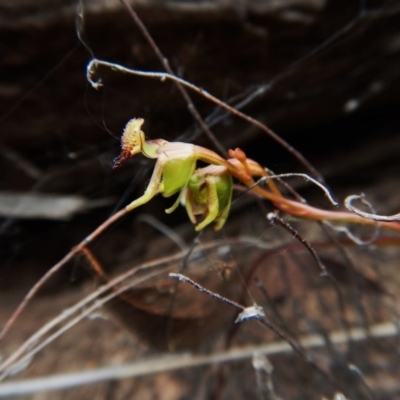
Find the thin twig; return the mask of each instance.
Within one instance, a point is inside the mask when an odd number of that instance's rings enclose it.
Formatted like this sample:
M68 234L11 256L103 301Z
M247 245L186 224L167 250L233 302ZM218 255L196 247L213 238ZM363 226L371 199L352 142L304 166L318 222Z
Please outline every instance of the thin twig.
M8 320L0 333L0 344L7 333L14 324L26 307L30 301L37 293L41 289L45 282L56 273L77 254L86 246L92 242L97 237L116 221L124 216L129 212L125 209L122 209L104 222L88 236L75 247L55 265L42 276L39 280L29 291L21 302L18 307Z
M400 223L400 213L392 215L393 216L386 216L378 215L374 213L367 213L360 210L353 206L352 203L355 200L362 200L365 204L365 200L363 195L350 195L352 196L348 196L345 200L345 204L346 208L358 215L364 218L376 221L385 222L392 222L399 221Z
M243 312L247 309L245 307L237 303L218 294L207 289L196 282L192 280L186 276L182 274L174 273L170 273L169 275L171 278L179 280L181 282L189 283L199 291L204 293L214 298L219 301L223 302L232 306L239 310L239 311Z
M351 231L348 227L341 225L335 225L330 222L330 221L325 220L321 222L334 231L338 233L342 233L349 239L357 245L360 246L366 246L375 242L376 242L377 239L379 235L379 225L375 224L376 227L373 234L370 238L366 239L362 239L351 232Z
M130 276L149 267L149 265L142 265L142 266L107 283L75 305L69 309L65 310L58 316L44 326L34 334L7 358L0 367L0 379L12 373L13 370L18 369L20 365L24 365L31 360L33 356L85 318L114 298L132 287L161 273L163 271L149 272L146 276L136 279L118 287L112 293L100 298L100 295L117 286L118 283ZM39 343L39 340L63 321L63 325ZM74 313L78 315L66 322L65 321L73 316Z
M318 254L308 241L300 235L300 233L295 229L286 221L281 218L275 213L269 213L267 217L271 223L279 225L291 233L295 239L299 241L309 252L314 260L321 271L321 277L328 278L336 294L340 311L340 317L342 325L345 329L346 332L349 332L350 326L346 318L345 307L345 302L341 291L337 281L332 274L328 271L320 258Z
M170 301L169 302L167 315L169 316L166 326L166 342L171 343L172 332L174 323L172 318L169 317L173 314L173 310L176 304L176 300L178 293L178 288L179 282L177 281L171 291ZM187 269L190 257L198 244L200 243L200 238L204 232L200 231L193 240L190 246L186 251L186 253L182 260L179 267L178 272L181 273Z
M329 274L326 268L320 259L318 255L314 249L307 240L306 240L287 222L281 218L275 213L268 213L267 218L271 223L275 225L279 225L291 233L295 239L302 243L309 252L313 258L316 262L321 271L321 276L328 276Z
M150 359L130 364L81 371L65 374L60 374L32 379L11 381L4 383L0 383L0 397L6 397L41 392L45 391L66 389L94 383L144 376L181 369L193 368L206 365L212 365L242 360L251 359L255 353L269 356L284 353L290 353L293 348L285 341L277 341L266 344L236 348L221 352L215 352L205 355L193 355L186 353L172 355L159 355L154 359ZM375 338L388 338L398 335L397 325L390 322L375 325L371 327L371 336ZM301 345L305 348L316 348L326 346L324 341L319 334L311 334L300 338ZM335 331L330 334L331 343L339 345L347 343L347 336L341 331ZM369 337L362 328L353 328L350 333L353 341L369 340Z
M230 112L234 115L258 127L274 140L282 146L298 160L319 182L323 183L324 181L323 177L307 159L287 142L264 124L253 118L230 106L208 92L183 79L169 73L144 71L135 69L130 69L118 64L96 59L92 59L87 66L87 80L95 89L99 89L102 85L101 80L94 81L92 77L94 75L95 71L98 66L104 66L110 68L111 70L133 75L156 79L163 81L167 79L178 82Z
M163 54L136 12L132 6L125 0L119 0L123 5L148 42L165 69L168 73L175 76L174 72L170 66L167 58ZM176 86L187 104L189 111L217 149L227 158L227 152L204 121L201 116L183 85L175 80Z
M255 319L275 333L279 338L287 342L295 353L297 353L302 359L319 373L329 382L340 389L342 385L338 382L306 355L302 349L294 341L288 337L266 319L263 311L261 307L255 304L250 307L245 307L235 302L209 290L185 276L181 274L170 273L169 276L171 277L190 284L200 291L220 301L232 306L241 311L235 323L240 323L251 319Z
M376 400L377 398L375 394L368 383L359 367L353 364L349 364L348 368L361 382L363 387L365 388L369 395L371 399Z
M310 181L321 189L324 193L333 206L337 207L340 204L336 201L335 201L330 192L325 185L322 184L318 181L306 174L300 173L285 173L281 174L274 174L270 175L260 178L259 182L266 181L273 179L277 179L291 177L300 177L306 180L306 181ZM269 170L267 170L267 172L272 172ZM302 202L304 202L304 199L302 199Z
M49 332L62 322L85 307L101 295L137 273L152 268L159 268L165 264L175 263L186 258L188 252L185 250L169 256L156 259L146 263L143 263L121 275L111 280L106 284L102 286L73 306L68 309L63 311L60 315L50 321L29 338L5 360L0 366L0 373L10 367L13 362L23 355L25 351L34 347L45 334ZM240 244L251 245L261 249L271 249L274 245L252 237L243 236L236 238L226 238L222 240L200 244L192 251L196 254L228 244L236 245ZM19 314L15 317L15 312L9 322L12 326ZM86 247L83 245L81 250L87 257L88 253ZM33 297L33 294L24 304L25 307L27 302ZM21 309L22 302L17 311ZM8 323L3 329L7 329ZM44 277L40 280L44 282Z

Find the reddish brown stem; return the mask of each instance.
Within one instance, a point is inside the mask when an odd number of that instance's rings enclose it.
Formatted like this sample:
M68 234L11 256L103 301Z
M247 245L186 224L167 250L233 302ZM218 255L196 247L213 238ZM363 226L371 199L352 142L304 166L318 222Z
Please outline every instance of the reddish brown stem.
M107 220L69 252L69 253L56 264L44 275L40 279L30 290L17 308L8 320L0 333L0 343L24 310L30 301L37 293L48 279L56 273L68 262L93 240L103 232L111 225L129 212L125 209L122 209Z

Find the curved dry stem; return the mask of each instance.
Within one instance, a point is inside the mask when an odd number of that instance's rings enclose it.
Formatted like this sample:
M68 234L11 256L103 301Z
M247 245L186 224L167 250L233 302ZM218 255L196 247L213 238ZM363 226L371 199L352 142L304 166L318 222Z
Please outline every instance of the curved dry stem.
M153 276L155 274L150 274L145 277L141 278L122 286L109 295L99 299L100 296L137 273L150 268L159 267L164 264L176 261L183 257L184 251L171 257L164 259L158 259L152 262L143 264L121 275L105 284L73 306L68 309L63 311L60 315L46 324L29 338L0 365L0 373L6 376L6 371L10 369L18 359L18 363L22 362L21 356L25 360L29 359L40 350L80 321L108 302L110 300L131 287ZM76 317L54 333L42 343L37 344L41 338L57 326L79 312L80 310L84 310ZM156 274L161 273L158 270ZM28 354L24 355L28 350Z
M250 181L242 182L249 188L249 192L272 202L277 209L298 218L305 219L318 220L323 222L327 221L345 223L352 223L356 224L377 226L400 233L400 224L396 221L379 221L368 219L353 213L344 211L334 211L317 208L302 202L288 199L279 194L273 193L260 187L259 184L266 179L272 179L276 176L279 177L286 176L303 176L306 180L311 178L304 174L282 174L282 175L273 175L266 177L262 177L258 182ZM325 187L317 182L313 181L321 188L333 204L337 204ZM239 181L241 177L232 170L231 172ZM353 238L357 242L356 238Z
M400 222L400 213L392 215L393 216L386 216L378 215L374 213L370 213L364 212L360 210L352 205L352 202L356 200L360 200L364 202L365 204L365 200L364 195L350 195L352 196L348 196L345 200L345 205L347 209L358 215L363 218L370 220L381 222Z
M320 209L312 206L283 198L277 200L279 201L274 200L272 194L258 187L253 189L253 192L262 197L272 200L276 208L293 216L305 219L346 223L351 223L365 225L375 225L378 223L380 227L400 233L400 223L389 221L376 221L362 217L352 213L344 211L333 211Z
M342 387L336 380L336 379L324 370L310 358L306 354L301 347L279 329L266 318L263 308L254 303L252 307L245 307L240 304L209 290L182 274L169 274L169 276L180 281L191 285L201 292L210 296L239 310L241 312L234 323L241 323L253 319L265 326L290 346L294 353L301 357L305 362L311 366L329 382L338 387Z
M375 229L371 237L367 239L362 239L351 232L351 231L348 227L340 225L341 226L336 226L329 222L330 221L325 220L321 222L323 223L334 231L336 232L345 234L348 239L349 239L357 245L361 246L365 246L374 243L377 239L379 235L380 231L380 226L377 224L375 224Z
M204 355L178 354L174 355L166 354L150 360L139 361L135 363L74 372L30 379L12 381L0 384L0 397L4 397L27 394L31 394L44 391L66 389L94 383L131 378L171 371L179 369L184 369L250 359L256 354L267 355L274 355L284 353L289 353L293 350L286 341L281 340L265 344L236 348ZM361 328L355 328L350 331L352 341L358 341L393 337L398 335L398 327L393 322L386 322L381 324L373 325L368 332ZM299 339L302 348L318 348L326 345L324 338L317 334L305 335ZM341 331L334 331L329 336L330 342L336 345L346 344L348 340L347 335Z
M34 297L43 286L48 279L54 275L76 255L82 251L82 248L90 243L111 225L129 212L125 209L122 209L108 219L75 247L63 258L56 264L31 288L18 307L8 320L0 333L0 343L17 320L33 297Z
M95 291L68 309L63 311L60 315L50 321L29 338L0 365L0 373L4 373L4 371L12 367L13 364L23 356L25 360L29 359L34 353L29 353L29 357L24 355L28 350L34 352L38 345L39 340L58 325L70 318L81 310L84 309L72 325L69 325L67 329L60 328L60 334L64 332L111 299L112 298L138 283L136 280L127 284L113 292L110 298L97 300L101 295L125 281L140 272L154 268L160 268L165 264L176 263L186 257L189 250L195 254L228 244L246 244L255 246L264 249L271 249L272 245L261 240L243 236L245 237L220 240L198 245L196 249L191 249L179 252L173 255L156 259L142 264L111 280L107 284L103 285ZM95 305L87 312L92 301ZM60 335L56 331L53 340ZM46 341L46 345L50 343L50 341Z
M0 368L0 379L12 373L15 369L19 370L21 365L25 365L40 351L74 326L85 318L89 316L95 311L123 292L161 273L163 271L156 271L144 277L136 279L129 283L118 288L108 295L99 299L96 299L100 294L110 289L109 284L104 285L93 300L92 304L86 299L83 301L86 306L76 317L67 322L40 343L35 345L48 331L67 318L71 317L71 309L64 311L60 316L61 318L57 322L54 320L44 326L32 336L9 357ZM77 313L83 306L81 303L75 312ZM115 285L111 285L113 288ZM24 356L24 352L27 352Z
M324 181L323 177L316 169L304 156L278 135L264 124L253 118L230 106L208 92L187 81L169 73L144 71L124 67L118 64L96 59L92 59L87 66L87 79L94 89L99 89L102 85L101 80L96 81L92 78L98 66L103 66L119 72L143 77L159 79L164 82L167 79L177 82L199 94L234 115L258 127L275 141L283 147L297 159L319 182L323 183Z
M333 206L338 207L339 203L335 201L331 194L329 190L326 186L322 184L318 181L306 174L300 173L286 173L282 174L278 174L268 175L261 178L260 179L255 185L257 185L262 182L274 179L277 179L291 177L300 177L307 181L311 182L320 188ZM267 172L271 172L268 169Z
M167 58L165 57L145 26L134 9L126 0L119 0L121 2L144 36L160 61L166 71L171 75L175 76ZM188 93L183 85L176 81L175 82L176 86L184 99L188 105L188 109L201 128L203 130L214 145L226 158L227 156L227 152L212 132L209 127L203 119L194 104Z

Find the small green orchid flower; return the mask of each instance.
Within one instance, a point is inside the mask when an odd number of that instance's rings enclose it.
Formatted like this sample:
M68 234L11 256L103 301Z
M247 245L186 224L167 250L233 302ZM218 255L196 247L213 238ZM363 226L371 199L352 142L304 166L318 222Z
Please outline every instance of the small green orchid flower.
M163 139L146 140L142 127L144 120L140 118L130 120L125 127L121 142L122 152L115 160L114 167L118 167L123 161L140 153L149 158L157 160L149 183L143 195L126 206L125 210L130 211L146 203L158 194L168 197L179 194L173 205L164 211L171 213L177 208L180 202L185 206L190 220L196 225L196 215L203 215L204 219L194 228L198 231L215 221L215 230L221 229L226 222L230 209L233 187L233 178L237 179L248 187L253 187L255 183L253 177L268 176L268 171L253 160L248 159L241 149L229 150L230 159L226 160L214 152L206 148L187 143L177 142L169 142ZM256 186L251 190L272 201L285 200L273 182L266 182L271 191L266 191ZM202 161L210 165L196 170L197 161Z
M189 180L185 191L185 195L182 201L186 207L188 215L191 221L196 224L196 215L204 215L205 219L196 226L195 230L199 231L203 229L212 222L215 222L214 230L220 230L226 222L229 214L231 203L233 187L233 178L224 166L209 165L210 166L196 170Z
M150 140L146 140L144 133L141 128L145 120L139 118L130 120L127 124L122 137L121 144L122 150L120 155L114 160L114 167L118 167L124 160L133 156L141 152L144 156L157 160L151 179L144 194L125 207L129 211L146 203L158 193L162 194L165 197L169 197L179 192L179 196L173 205L165 211L170 214L177 208L187 186L195 171L197 160L201 160L210 164L224 166L227 162L215 153L205 148L186 143L174 142L169 142L162 139Z

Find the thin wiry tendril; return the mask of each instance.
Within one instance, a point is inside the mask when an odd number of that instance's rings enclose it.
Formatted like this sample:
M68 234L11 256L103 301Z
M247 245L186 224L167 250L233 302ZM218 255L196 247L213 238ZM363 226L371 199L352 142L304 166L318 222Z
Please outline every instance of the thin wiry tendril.
M370 203L366 200L364 195L362 194L360 195L354 195L348 196L345 200L345 205L348 210L364 218L376 221L389 222L393 222L400 221L400 213L390 216L386 216L378 215L375 213L370 213L364 212L353 206L352 203L355 200L361 200L365 204L371 207Z

